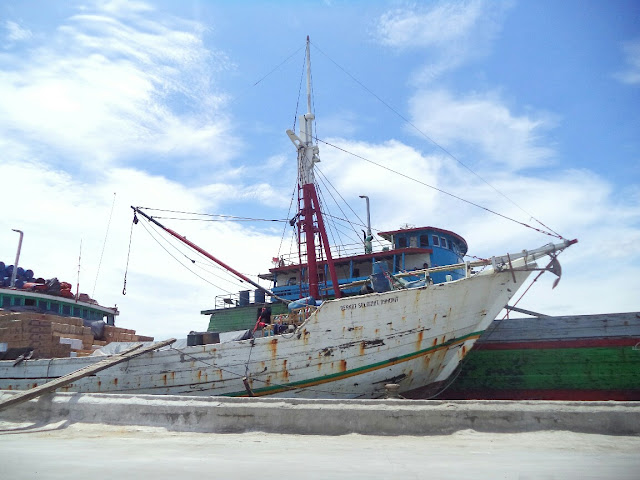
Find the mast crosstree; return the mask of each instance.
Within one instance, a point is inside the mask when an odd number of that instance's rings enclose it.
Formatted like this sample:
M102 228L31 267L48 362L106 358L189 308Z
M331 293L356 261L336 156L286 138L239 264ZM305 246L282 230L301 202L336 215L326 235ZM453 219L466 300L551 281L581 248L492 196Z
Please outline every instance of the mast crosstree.
M307 113L300 117L300 133L298 137L291 129L286 132L296 148L298 153L298 196L299 208L297 218L297 222L300 256L302 265L303 249L304 244L307 267L307 273L309 289L309 295L315 298L319 298L319 286L320 280L318 266L316 244L320 253L325 255L334 292L336 298L341 297L337 276L333 262L327 235L315 185L314 164L320 161L318 145L313 142L313 123L315 116L312 111L311 91L310 40L307 35L306 53L307 95ZM305 280L301 277L301 283Z

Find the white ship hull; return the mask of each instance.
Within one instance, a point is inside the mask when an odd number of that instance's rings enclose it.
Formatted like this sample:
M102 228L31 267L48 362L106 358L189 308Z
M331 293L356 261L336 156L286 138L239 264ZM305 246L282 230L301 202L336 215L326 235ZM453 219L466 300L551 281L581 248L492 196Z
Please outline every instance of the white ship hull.
M514 269L497 272L490 271L449 283L325 301L294 333L178 349L170 348L145 354L63 387L62 391L112 393L246 396L250 395L310 398L376 398L384 395L386 383L400 384L400 393L422 388L448 378L478 338L527 278L531 271ZM93 357L29 360L16 366L10 361L0 361L0 390L24 390L45 383L103 359L103 357Z

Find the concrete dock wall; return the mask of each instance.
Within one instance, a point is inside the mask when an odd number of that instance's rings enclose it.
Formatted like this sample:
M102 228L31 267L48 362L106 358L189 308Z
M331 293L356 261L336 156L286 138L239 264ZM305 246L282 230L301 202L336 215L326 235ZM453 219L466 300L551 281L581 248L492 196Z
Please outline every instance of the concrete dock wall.
M320 400L133 395L56 393L47 395L0 412L0 420L11 422L30 422L43 424L57 422L163 427L173 431L224 433L239 433L257 431L288 434L333 435L355 433L369 435L438 435L469 429L484 432L527 432L543 430L557 430L614 435L640 435L640 404L631 402L463 401L357 400ZM0 393L0 400L15 393L5 391Z

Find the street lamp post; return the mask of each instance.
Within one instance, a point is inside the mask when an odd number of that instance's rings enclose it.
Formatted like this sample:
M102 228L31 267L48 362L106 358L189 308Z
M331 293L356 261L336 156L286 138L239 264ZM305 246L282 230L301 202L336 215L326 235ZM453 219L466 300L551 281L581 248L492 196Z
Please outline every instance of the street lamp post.
M367 230L365 238L365 253L368 254L372 253L372 242L373 238L371 230L370 213L370 209L369 196L361 195L358 197L366 199L367 219Z
M10 286L13 287L15 286L16 277L21 249L22 242L23 238L23 233L21 230L13 229L12 230L20 234L20 236L17 251L13 269Z

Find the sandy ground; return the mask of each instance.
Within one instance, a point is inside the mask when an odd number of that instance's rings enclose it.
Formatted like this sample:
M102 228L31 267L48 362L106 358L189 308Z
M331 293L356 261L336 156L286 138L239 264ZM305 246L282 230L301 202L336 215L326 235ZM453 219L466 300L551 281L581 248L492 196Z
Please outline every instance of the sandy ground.
M174 479L194 474L197 478L270 479L296 478L307 479L457 479L461 478L486 479L640 479L640 437L624 437L552 431L510 434L482 433L468 430L442 436L367 436L354 434L334 437L255 433L235 434L213 434L172 432L159 428L122 427L60 423L40 426L0 423L0 478L91 479L137 478Z

